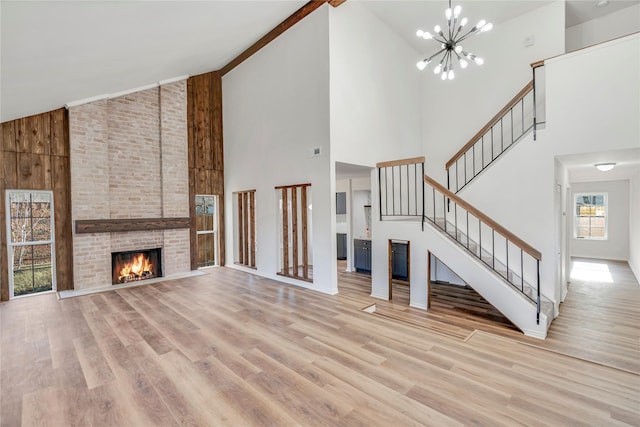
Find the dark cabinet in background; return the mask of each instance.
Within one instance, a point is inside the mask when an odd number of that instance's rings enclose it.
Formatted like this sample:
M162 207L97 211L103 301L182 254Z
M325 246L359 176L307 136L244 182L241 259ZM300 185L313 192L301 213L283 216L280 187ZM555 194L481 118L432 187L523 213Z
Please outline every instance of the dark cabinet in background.
M339 192L337 193L336 194L336 214L346 214L346 192Z
M354 239L354 268L359 272L366 273L370 274L371 270L371 241L367 240Z
M392 263L392 278L402 280L408 280L409 271L408 262L408 243L392 242L391 265Z
M344 233L337 233L337 259L340 260L346 260L347 256L347 235Z

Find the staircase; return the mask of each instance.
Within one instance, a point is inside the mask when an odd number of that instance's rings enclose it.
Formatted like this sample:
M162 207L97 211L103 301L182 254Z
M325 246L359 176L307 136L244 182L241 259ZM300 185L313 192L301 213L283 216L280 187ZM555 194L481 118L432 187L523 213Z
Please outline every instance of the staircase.
M543 338L554 316L554 303L540 293L540 273L541 253L456 194L535 128L536 118L534 81L530 81L478 132L446 163L447 175L447 188L424 174L424 157L378 163L379 212L381 220L420 220L429 243L428 250L439 258L454 272L508 318L527 335Z
M535 104L534 81L530 81L520 90L516 96L512 99L446 163L447 177L447 187L456 194L460 191L502 155L534 129L536 121L534 104Z
M378 164L380 220L420 220L430 252L440 259L454 272L508 318L527 335L543 338L553 318L553 303L540 293L539 273L541 258L541 253L436 181L424 174L423 157Z

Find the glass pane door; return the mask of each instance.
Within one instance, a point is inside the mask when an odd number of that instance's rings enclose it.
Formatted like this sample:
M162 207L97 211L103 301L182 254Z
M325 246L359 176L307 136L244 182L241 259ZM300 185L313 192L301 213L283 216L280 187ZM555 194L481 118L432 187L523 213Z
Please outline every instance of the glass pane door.
M46 191L26 191L8 190L6 199L7 207L7 227L9 264L11 268L9 272L10 293L11 297L26 295L56 289L55 278L55 264L53 204L53 193Z
M196 214L197 236L198 258L198 267L203 267L217 265L217 222L217 196L209 195L196 195Z

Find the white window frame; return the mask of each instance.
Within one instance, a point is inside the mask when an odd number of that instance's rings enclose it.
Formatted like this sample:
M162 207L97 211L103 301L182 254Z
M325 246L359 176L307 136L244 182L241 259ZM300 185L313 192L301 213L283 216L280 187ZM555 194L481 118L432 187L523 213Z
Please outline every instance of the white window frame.
M54 219L55 215L54 202L54 196L52 191L44 190L6 190L5 195L5 206L7 246L9 285L10 299L26 297L39 294L57 292L56 271L55 240L55 226ZM51 201L50 216L50 240L22 242L12 243L11 214L11 204L10 202L12 194L45 194L49 196ZM51 249L52 289L48 291L36 292L23 295L14 296L13 252L16 247L27 246L44 245L46 244L51 245Z
M601 191L594 191L590 192L573 193L573 238L577 240L585 240L604 241L608 240L608 229L609 221L608 216L609 212L608 203L608 193ZM605 210L604 215L603 215L605 224L604 231L604 237L578 237L578 218L580 218L577 212L578 208L577 198L585 196L603 196L603 203Z

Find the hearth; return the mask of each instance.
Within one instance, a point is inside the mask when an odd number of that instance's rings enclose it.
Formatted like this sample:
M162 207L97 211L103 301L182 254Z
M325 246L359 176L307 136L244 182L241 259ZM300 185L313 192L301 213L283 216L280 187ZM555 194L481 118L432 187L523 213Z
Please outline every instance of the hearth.
M161 248L140 250L112 253L112 284L122 284L140 281L155 278L162 276L161 259Z

